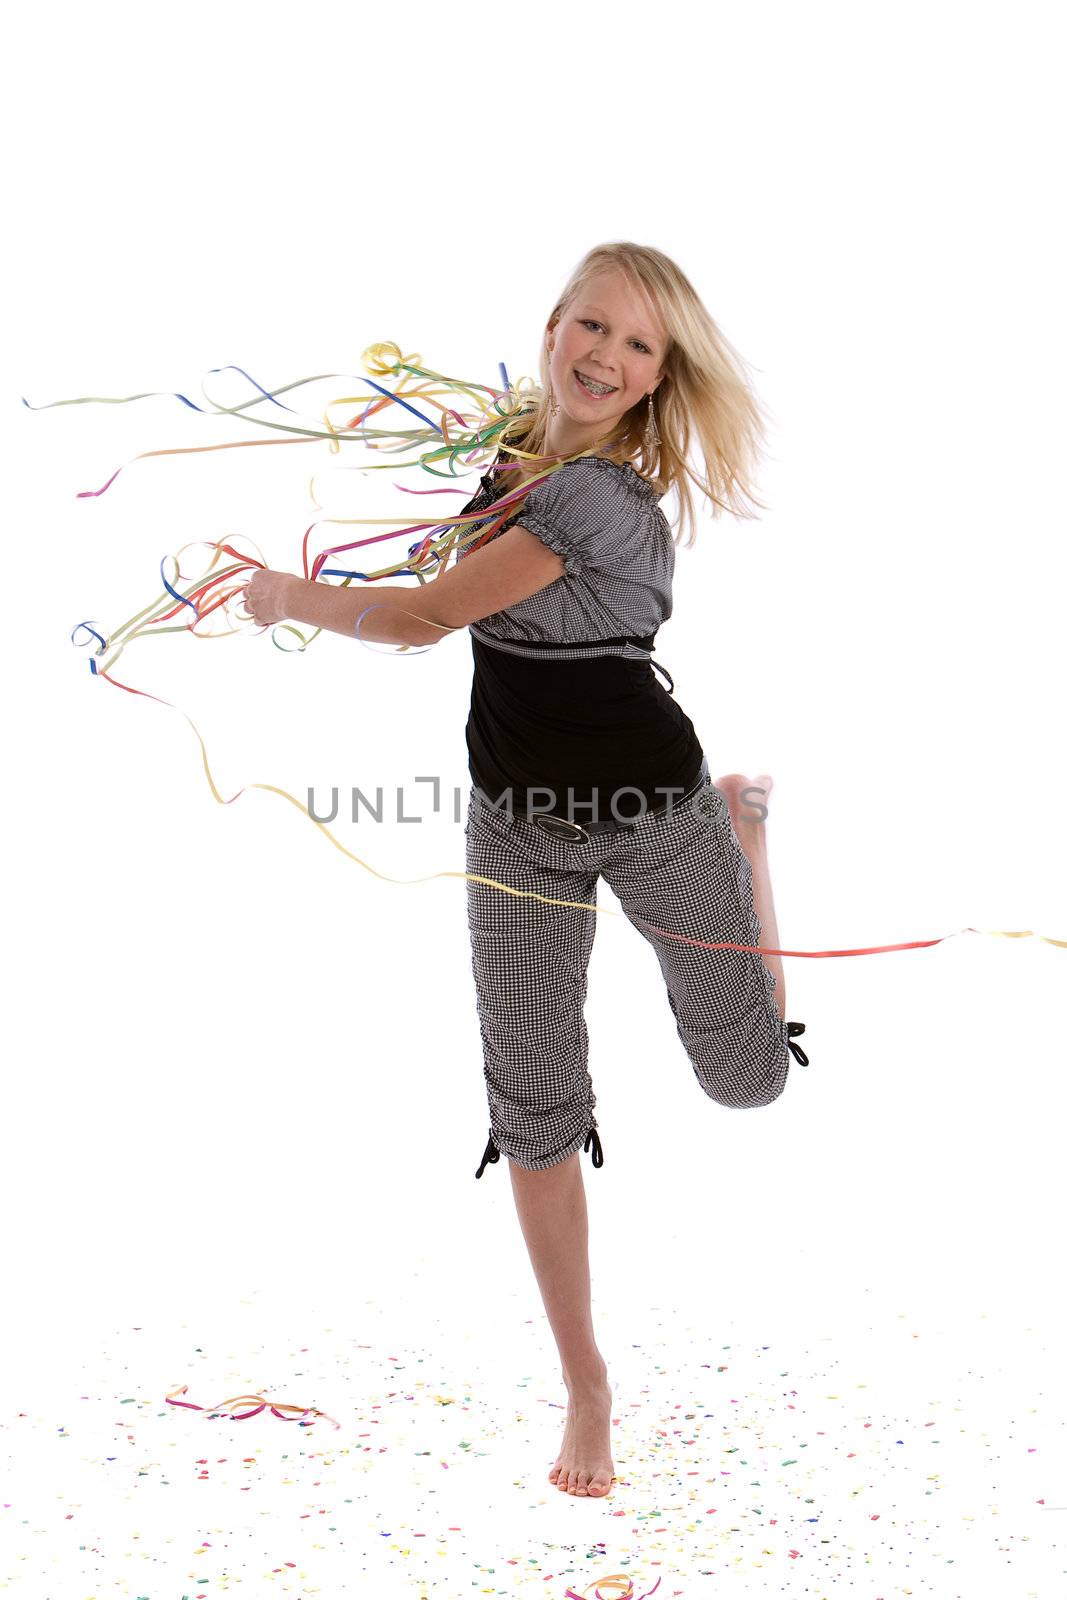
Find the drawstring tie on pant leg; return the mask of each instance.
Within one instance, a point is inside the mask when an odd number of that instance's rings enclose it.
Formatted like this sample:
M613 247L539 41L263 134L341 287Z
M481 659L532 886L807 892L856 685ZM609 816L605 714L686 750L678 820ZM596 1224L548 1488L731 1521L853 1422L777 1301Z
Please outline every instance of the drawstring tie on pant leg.
M592 1165L596 1168L603 1167L604 1159L601 1143L596 1128L591 1128L587 1136L584 1147L587 1153L592 1148ZM499 1162L500 1158L500 1153L491 1134L482 1157L480 1165L475 1174L476 1179L480 1179L487 1164Z
M788 1038L787 1042L789 1051L793 1054L798 1063L804 1066L809 1065L809 1058L801 1046L793 1042L793 1036L805 1033L805 1023L791 1021L786 1024Z
M487 1163L497 1163L500 1158L500 1153L491 1134L478 1169L475 1174L476 1179L480 1179Z

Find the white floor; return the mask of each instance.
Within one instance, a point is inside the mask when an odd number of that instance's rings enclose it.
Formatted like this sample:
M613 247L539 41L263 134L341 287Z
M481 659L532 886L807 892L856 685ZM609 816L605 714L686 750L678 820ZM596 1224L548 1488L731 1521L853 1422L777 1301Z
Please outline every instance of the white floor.
M521 1286L499 1290L486 1270L483 1289L448 1299L448 1274L428 1262L383 1295L365 1274L383 1266L368 1253L364 1272L307 1279L297 1261L280 1262L276 1281L223 1304L216 1291L169 1307L161 1296L135 1320L132 1284L113 1327L82 1326L77 1311L6 1364L0 1454L3 1466L2 1591L39 1600L275 1593L296 1596L592 1595L610 1574L633 1581L632 1595L705 1596L716 1578L738 1595L1032 1597L1062 1595L1067 1575L1067 1456L1061 1371L1064 1329L1047 1282L1021 1307L1011 1292L941 1297L917 1279L912 1292L871 1285L862 1272L832 1292L815 1251L807 1264L768 1273L759 1305L722 1285L720 1310L711 1315L693 1274L667 1299L664 1271L644 1275L656 1303L641 1302L638 1279L610 1264L597 1297L598 1334L612 1367L615 1486L598 1502L561 1495L546 1479L562 1431L563 1399L539 1309ZM328 1413L305 1426L264 1412L241 1421L205 1413L230 1397L255 1395ZM178 1384L204 1413L165 1403Z

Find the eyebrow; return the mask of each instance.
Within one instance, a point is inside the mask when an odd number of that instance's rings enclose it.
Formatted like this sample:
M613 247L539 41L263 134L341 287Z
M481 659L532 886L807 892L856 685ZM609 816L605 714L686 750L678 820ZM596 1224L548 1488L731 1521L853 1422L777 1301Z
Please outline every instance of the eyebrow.
M654 336L638 328L635 335L641 338L652 344L662 342ZM606 313L601 308L589 303L583 303L588 310L596 312L600 317L606 317Z

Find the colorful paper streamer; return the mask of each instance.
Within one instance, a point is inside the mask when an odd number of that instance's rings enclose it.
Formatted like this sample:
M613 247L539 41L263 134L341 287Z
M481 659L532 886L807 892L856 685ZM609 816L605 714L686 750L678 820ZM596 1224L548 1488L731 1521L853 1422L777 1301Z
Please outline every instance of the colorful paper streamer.
M188 1385L180 1385L166 1395L166 1403L204 1412L209 1417L225 1415L236 1421L252 1419L269 1407L273 1415L284 1421L297 1421L306 1427L312 1425L306 1418L321 1418L332 1423L338 1430L342 1424L315 1408L303 1407L289 1403L269 1401L262 1395L243 1395L224 1401L213 1407L203 1407L187 1401L180 1400L176 1397L188 1392ZM227 1408L248 1404L253 1403L254 1409L236 1413Z
M211 374L236 371L254 387L258 396L233 407L219 406L200 388L212 411L174 390L170 395L198 413L247 420L292 437L266 440L245 440L145 452L133 459L264 445L327 442L334 453L344 444L361 441L369 450L426 445L413 461L361 465L361 471L392 470L411 464L443 480L479 464L505 439L524 408L525 380L512 387L502 363L503 390L451 378L422 366L419 354L404 357L397 345L387 342L369 346L363 363L375 377L397 376L395 390L367 378L375 398L344 396L329 405L360 405L362 409L341 427L334 426L327 406L321 429L272 421L248 413L266 401L295 417L299 414L276 397L340 374L302 378L271 392L236 365L211 369ZM89 669L111 685L179 710L173 703L115 679L111 670L131 640L182 631L201 639L222 637L245 629L231 614L251 572L267 562L241 552L238 540L199 541L214 552L205 572L183 581L181 557L191 545L159 563L163 593L108 635L88 620L78 624L70 635L75 644L97 643ZM415 576L421 584L444 567L454 550L479 548L509 519L534 486L577 457L566 457L494 502L490 513L464 514L432 523L380 518L325 518L327 522L371 524L402 523L391 531L328 547L309 560L309 539L318 523L309 525L302 542L303 572L309 582L331 577L372 583L386 577ZM407 880L381 873L350 851L289 792L271 784L251 783L224 800L214 783L203 739L192 720L182 711L200 742L205 773L215 801L226 806L251 787L282 795L315 825L339 851L381 880L406 886L448 876L481 883L501 892L550 904L618 916L611 908L547 897L478 875L446 870ZM930 947L967 931L1011 939L1034 938L1066 950L1067 941L1024 930L961 929L938 937L882 945L821 950L780 949L704 939L644 922L652 933L702 948L816 959L870 955ZM407 561L371 573L324 565L329 557L412 533L422 535L409 548ZM369 419L394 403L425 425L408 433L368 427ZM304 651L320 630L307 637L290 622L273 625L272 640L277 648ZM151 391L123 397L88 396L56 401L29 409L76 404L126 404L165 393ZM120 466L99 489L79 491L79 497L98 497L108 490L122 471ZM508 440L508 449L517 464L534 459ZM390 654L424 654L425 650L402 645ZM360 622L373 605L362 611L354 629L360 643ZM169 580L163 569L169 558L176 568ZM279 634L297 639L295 647L279 642ZM474 415L456 408L460 404L475 405ZM228 626L218 629L212 620L219 616ZM405 492L442 493L438 488Z

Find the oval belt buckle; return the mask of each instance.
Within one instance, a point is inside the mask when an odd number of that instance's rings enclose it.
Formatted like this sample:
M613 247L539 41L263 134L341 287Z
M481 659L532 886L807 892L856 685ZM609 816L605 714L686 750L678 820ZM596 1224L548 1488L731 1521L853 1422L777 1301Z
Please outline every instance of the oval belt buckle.
M564 839L570 842L587 842L591 836L581 826L566 819L547 813L539 813L529 819L549 836Z

